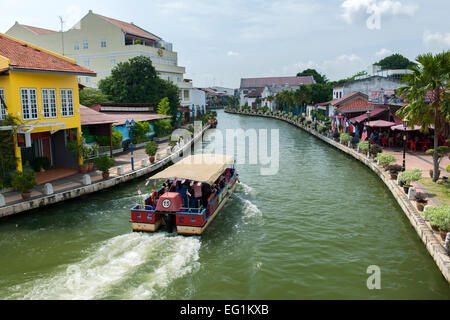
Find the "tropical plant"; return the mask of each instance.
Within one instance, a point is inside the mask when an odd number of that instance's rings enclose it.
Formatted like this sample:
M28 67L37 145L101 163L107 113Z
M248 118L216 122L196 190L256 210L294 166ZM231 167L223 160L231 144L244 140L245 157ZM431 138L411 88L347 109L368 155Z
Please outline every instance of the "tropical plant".
M119 131L113 130L112 133L112 141L113 149L119 149L122 147L122 143L123 137L121 132ZM97 142L100 146L110 146L110 137L108 136L96 136L95 138Z
M115 160L106 155L102 155L95 159L94 158L94 163L97 169L99 170L103 173L108 173L110 168L114 166L115 164Z
M438 164L439 166L443 158L447 156L450 151L450 148L447 146L439 146L438 149L437 158L438 156ZM430 149L426 151L427 156L428 155L433 155L435 154L434 149Z
M31 189L35 186L36 186L35 173L33 170L28 170L23 172L19 171L15 172L13 176L12 177L12 185L14 189L14 190L23 192L24 193L29 193Z
M426 194L422 192L417 192L415 196L415 200L420 203L427 203L427 198L428 198Z
M450 71L450 50L434 55L430 53L419 56L416 61L420 64L410 67L411 73L403 76L402 81L408 85L404 87L397 89L399 95L403 95L408 104L400 109L396 114L403 118L407 118L411 127L417 124L421 126L424 132L428 132L430 126L434 124L434 146L433 150L434 172L433 181L435 182L439 179L438 172L439 168L438 143L438 135L448 136L450 116L450 99L449 95Z
M108 102L108 98L103 92L98 89L90 88L85 88L79 92L80 104L81 104L88 107L94 106L105 102Z
M399 180L407 184L408 185L413 182L418 181L422 178L422 171L419 169L415 169L411 170L408 170L401 173L398 178Z
M14 171L16 167L16 159L14 151L14 130L5 130L0 132L0 184L4 187L10 186L11 181L10 172ZM0 126L10 127L18 126L22 122L17 118L8 114L4 120L0 120Z
M50 160L46 157L37 157L39 158L35 158L31 163L31 165L34 171L36 172L40 172L42 169L47 170L51 167L51 165Z
M392 173L397 173L401 171L403 170L401 169L403 169L401 165L397 164L390 164L387 168L388 171Z

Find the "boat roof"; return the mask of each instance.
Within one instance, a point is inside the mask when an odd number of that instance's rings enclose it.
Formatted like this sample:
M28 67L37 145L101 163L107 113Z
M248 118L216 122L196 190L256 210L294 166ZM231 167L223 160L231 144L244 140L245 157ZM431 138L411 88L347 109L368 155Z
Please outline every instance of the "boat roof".
M192 155L185 158L150 178L151 179L169 179L173 178L182 179L186 179L205 183L212 185L228 167L234 163L234 158L230 156L219 154L202 154L198 155Z

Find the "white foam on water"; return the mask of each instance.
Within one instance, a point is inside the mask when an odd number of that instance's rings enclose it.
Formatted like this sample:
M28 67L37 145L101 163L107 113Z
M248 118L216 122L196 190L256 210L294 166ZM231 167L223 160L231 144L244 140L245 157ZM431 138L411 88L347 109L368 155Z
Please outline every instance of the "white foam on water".
M247 185L247 184L241 182L239 185L241 186L244 193L244 194L249 195L254 199L257 195L256 191L252 187Z
M259 208L253 203L249 200L243 198L239 195L236 194L236 196L243 204L243 211L242 209L243 217L243 222L246 224L250 224L263 225L264 223L264 219L263 214Z
M200 239L196 237L186 237L178 236L176 237L170 237L166 239L167 254L153 271L145 276L143 276L142 283L139 287L131 290L127 293L125 298L131 300L139 300L150 299L159 293L158 299L161 299L161 294L173 281L198 270L200 263L198 262L199 258L199 252L201 245Z
M67 266L64 271L48 278L40 279L15 287L13 291L19 291L12 294L11 299L40 300L84 300L97 299L106 295L111 287L120 283L136 270L137 268L150 260L155 251L164 247L164 243L167 236L164 234L156 234L152 235L136 233L131 233L116 237L99 244L99 248L95 250L79 263L72 264Z

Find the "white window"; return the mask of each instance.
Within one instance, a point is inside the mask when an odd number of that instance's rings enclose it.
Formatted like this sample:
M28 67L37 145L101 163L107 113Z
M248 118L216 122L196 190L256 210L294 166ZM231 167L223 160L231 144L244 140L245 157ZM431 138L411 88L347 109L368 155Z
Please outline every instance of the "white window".
M75 42L74 43L74 50L76 51L80 49L80 46L78 41L77 41Z
M180 76L177 76L177 82L181 82L182 80Z
M106 39L102 39L101 42L101 48L106 48L107 47L107 43Z
M21 97L22 109L23 119L26 120L33 120L38 119L37 93L36 89L32 88L22 88L21 90L20 88Z
M83 49L88 49L88 40L83 40Z
M43 114L44 118L57 118L57 109L56 94L56 90L54 89L42 89L42 98Z
M90 65L90 60L89 59L85 59L85 66L89 67Z
M74 115L73 94L72 89L62 89L60 90L61 100L61 113L62 117L74 116Z
M110 59L111 65L113 65L113 67L116 63L116 59L117 58L113 57Z
M0 120L4 120L6 117L6 108L4 104L3 105L2 100L0 100ZM3 88L0 88L0 95L3 100L4 101L5 101L4 90Z

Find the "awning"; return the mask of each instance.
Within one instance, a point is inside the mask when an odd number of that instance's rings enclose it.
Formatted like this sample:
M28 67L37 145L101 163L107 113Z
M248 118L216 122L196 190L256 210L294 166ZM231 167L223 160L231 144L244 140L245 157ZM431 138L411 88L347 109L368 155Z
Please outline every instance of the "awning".
M88 107L81 105L80 106L80 113L81 123L83 126L88 125L108 124L112 124L117 123L116 119L103 113L99 112L96 111Z
M398 125L391 127L391 130L396 131L405 131L405 129L403 125L403 124L399 125ZM415 125L414 128L414 129L408 127L406 130L407 131L419 131L423 128L420 126Z
M377 121L372 121L368 123L368 126L373 128L382 127L391 127L396 125L396 123L395 122L391 122L382 120L375 120Z
M150 178L151 179L168 179L172 178L183 179L207 183L211 185L214 183L229 166L234 164L234 158L230 156L210 154L203 155L195 155L187 157Z
M368 118L366 113L363 114L357 117L350 119L350 122L354 123L357 122L359 123L360 122L367 120L367 118ZM376 108L370 112L370 116L371 118L376 116L384 112L385 111L387 111L387 109L383 108Z

